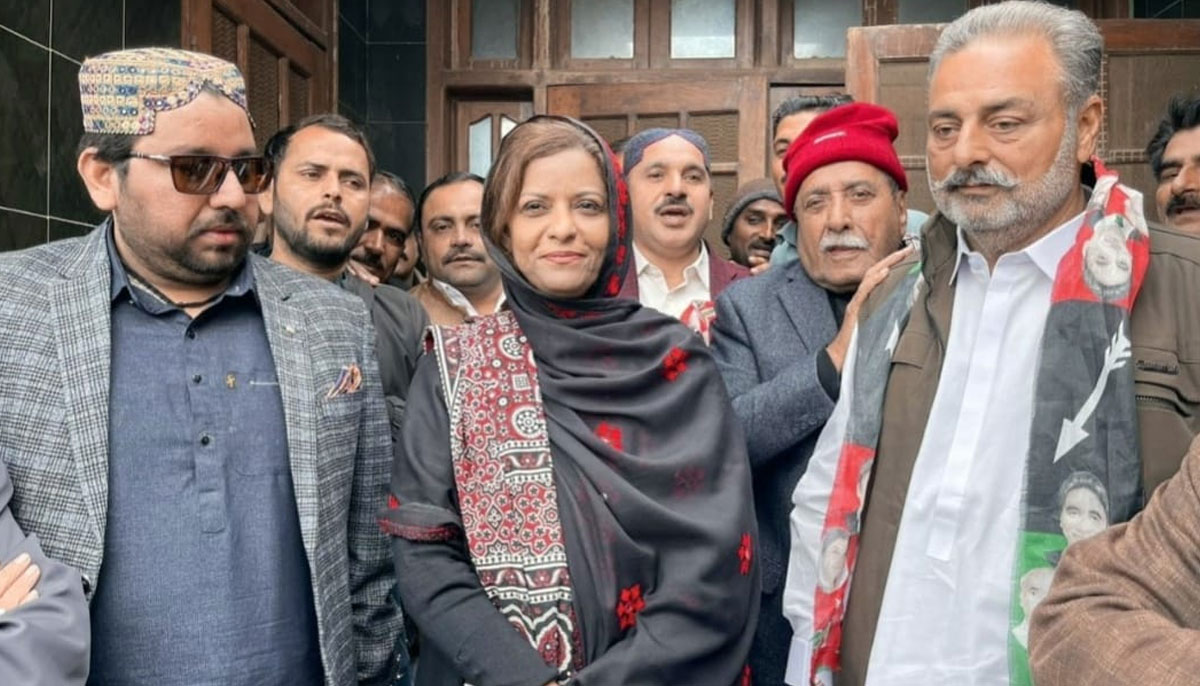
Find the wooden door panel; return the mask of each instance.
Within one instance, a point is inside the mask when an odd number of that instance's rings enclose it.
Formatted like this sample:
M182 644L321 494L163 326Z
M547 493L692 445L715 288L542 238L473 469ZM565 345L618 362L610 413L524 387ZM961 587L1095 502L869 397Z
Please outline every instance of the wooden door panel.
M335 98L332 71L334 47L328 43L333 39L310 18L288 0L183 0L183 27L186 45L192 49L210 53L235 63L246 78L249 106L256 123L255 140L260 148L274 132L315 112L331 111Z
M1105 162L1121 174L1123 181L1152 199L1155 185L1143 151L1164 112L1167 101L1174 93L1195 91L1200 84L1200 21L1098 20L1106 48L1102 74L1101 94L1106 103L1106 115L1098 152ZM848 31L846 87L856 100L883 104L895 111L901 127L896 147L909 178L909 205L927 211L934 210L925 172L925 147L928 59L943 25L857 27Z
M762 177L766 162L766 82L759 79L725 79L691 82L551 86L547 90L547 108L549 113L576 117L589 124L611 143L645 129L687 127L700 132L709 142L714 196L713 217L704 234L711 248L728 254L720 238L721 220L738 186L747 181Z

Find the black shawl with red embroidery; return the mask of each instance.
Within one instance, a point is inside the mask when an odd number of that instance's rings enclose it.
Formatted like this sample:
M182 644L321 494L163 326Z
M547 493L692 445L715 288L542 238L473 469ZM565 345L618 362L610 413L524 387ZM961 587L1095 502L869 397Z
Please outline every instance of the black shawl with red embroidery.
M616 296L631 261L628 196L611 154L605 168L613 230L600 276L587 294L577 299L550 298L532 287L500 246L488 245L503 277L509 306L532 350L553 460L554 481L584 661L571 684L749 684L745 663L757 617L760 585L755 557L756 533L745 443L720 376L703 341L675 319ZM533 648L518 656L510 636L500 636L503 619L491 605L492 618L473 613L489 601L477 588L463 589L462 576L450 573L469 564L453 477L445 464L449 451L444 390L432 381L437 366L428 354L418 369L393 478L394 497L385 515L385 528L396 535L397 574L405 606L440 657L474 685L527 683L516 672L540 679L529 667ZM471 623L468 637L444 623ZM429 552L436 547L457 551L448 557Z

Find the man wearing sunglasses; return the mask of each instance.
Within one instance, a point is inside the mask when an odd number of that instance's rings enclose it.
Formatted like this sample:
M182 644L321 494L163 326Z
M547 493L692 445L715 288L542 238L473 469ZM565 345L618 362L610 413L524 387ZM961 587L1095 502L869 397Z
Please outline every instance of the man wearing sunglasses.
M421 349L421 336L429 321L419 302L403 290L384 284L374 286L351 273L349 266L351 254L366 231L374 189L370 183L375 173L374 155L362 131L346 118L336 114L317 114L274 134L265 147L275 173L271 187L260 197L260 206L271 214L274 231L271 258L294 269L325 279L360 297L368 306L376 331L376 350L394 435L398 435L408 389Z
M85 61L79 75L84 131L77 168L95 205L112 216L89 235L0 256L0 394L0 450L15 488L11 509L23 530L37 536L48 556L74 567L91 610L91 683L337 685L385 680L401 619L387 595L393 583L388 549L374 519L389 472L391 442L368 314L358 299L247 252L258 214L257 195L270 184L270 163L256 154L243 77L233 65L210 56L178 50L149 48L108 53Z

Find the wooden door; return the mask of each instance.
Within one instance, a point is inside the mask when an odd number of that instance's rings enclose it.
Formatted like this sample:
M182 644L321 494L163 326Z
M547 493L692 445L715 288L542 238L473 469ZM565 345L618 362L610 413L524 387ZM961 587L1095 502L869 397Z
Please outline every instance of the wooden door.
M696 130L707 139L710 151L714 198L713 219L704 233L710 247L726 255L727 251L720 238L721 220L739 184L762 177L766 162L766 81L760 78L744 78L644 83L551 86L547 90L547 109L549 113L576 117L587 123L612 143L645 129L657 127L684 127Z
M184 45L190 49L213 54L236 64L246 79L249 105L256 124L255 137L260 149L272 133L313 113L334 111L336 88L333 77L335 33L331 28L337 4L313 0L183 0Z
M1195 91L1200 84L1200 20L1097 20L1106 48L1102 71L1101 93L1107 107L1098 155L1122 176L1123 182L1139 190L1152 202L1155 186L1144 149L1164 113L1167 102L1174 93ZM934 210L925 172L925 155L928 58L941 32L942 25L851 27L848 36L846 83L855 100L883 104L896 112L901 129L896 147L909 178L909 206L926 211Z

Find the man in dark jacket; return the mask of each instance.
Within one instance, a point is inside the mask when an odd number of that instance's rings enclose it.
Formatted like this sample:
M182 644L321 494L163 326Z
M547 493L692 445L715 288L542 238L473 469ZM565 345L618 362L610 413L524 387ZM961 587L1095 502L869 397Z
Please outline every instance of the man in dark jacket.
M748 441L761 546L764 594L756 638L750 658L755 683L782 684L792 631L782 614L782 583L788 557L788 520L792 491L804 471L815 441L839 396L840 370L848 347L858 305L879 280L863 281L867 269L881 260L897 260L906 222L905 177L892 144L896 134L895 117L876 105L849 104L818 116L803 132L789 151L787 208L799 227L799 259L734 285L718 299L713 351Z

